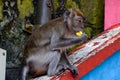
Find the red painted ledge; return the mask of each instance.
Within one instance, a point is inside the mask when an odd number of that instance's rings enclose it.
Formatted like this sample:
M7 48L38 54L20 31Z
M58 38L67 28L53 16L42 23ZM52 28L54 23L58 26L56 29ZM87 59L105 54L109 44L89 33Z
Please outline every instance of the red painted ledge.
M70 55L68 56L70 61L71 61L71 63L75 65L78 69L79 71L79 75L77 77L73 78L71 72L68 70L65 71L65 72L58 75L56 75L52 77L45 76L34 79L35 80L78 80L87 73L93 69L101 63L107 58L109 57L115 52L120 49L120 24L117 24L113 26L109 29L103 32L97 37L91 40L79 47L72 51Z

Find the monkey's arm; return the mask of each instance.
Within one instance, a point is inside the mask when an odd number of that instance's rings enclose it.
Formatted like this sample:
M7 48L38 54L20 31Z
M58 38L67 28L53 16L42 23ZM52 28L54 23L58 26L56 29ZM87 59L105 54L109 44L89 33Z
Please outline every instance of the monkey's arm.
M65 38L56 40L50 44L50 49L53 50L57 50L63 48L67 48L73 45L83 42L87 41L87 36L84 32L81 36L82 37L70 38Z

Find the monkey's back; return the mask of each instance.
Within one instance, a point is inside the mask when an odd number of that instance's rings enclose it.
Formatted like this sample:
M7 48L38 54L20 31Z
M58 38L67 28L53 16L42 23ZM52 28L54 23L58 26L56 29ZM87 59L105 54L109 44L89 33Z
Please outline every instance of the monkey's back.
M41 26L35 26L36 28L32 33L27 42L24 49L23 58L25 59L29 56L37 53L38 49L40 52L40 53L44 53L50 50L49 47L52 35L54 34L54 32L59 34L63 34L64 32L63 33L64 30L63 18L61 17L56 19L55 19L48 22L40 27ZM58 31L62 28L63 30L62 31ZM55 26L57 25L63 25L61 26Z

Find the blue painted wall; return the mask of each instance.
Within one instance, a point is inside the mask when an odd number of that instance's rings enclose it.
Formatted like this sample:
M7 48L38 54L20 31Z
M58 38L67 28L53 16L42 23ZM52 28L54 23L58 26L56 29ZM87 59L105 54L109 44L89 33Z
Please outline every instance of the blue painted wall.
M120 50L117 51L117 52L107 59L101 64L93 70L91 71L80 79L81 80L120 80Z

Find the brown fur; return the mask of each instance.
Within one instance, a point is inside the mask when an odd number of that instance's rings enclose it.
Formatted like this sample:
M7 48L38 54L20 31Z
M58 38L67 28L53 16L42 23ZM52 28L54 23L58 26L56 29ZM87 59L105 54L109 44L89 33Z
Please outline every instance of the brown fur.
M25 76L26 77L28 72L34 76L41 75L45 74L46 73L50 76L54 75L60 71L62 69L60 64L63 62L63 68L66 67L67 67L72 71L74 75L76 75L78 74L77 69L70 64L66 57L66 53L63 51L67 48L81 42L82 41L86 41L88 35L84 34L80 37L78 37L75 35L77 31L79 31L83 29L83 20L82 16L78 16L77 13L80 15L83 15L77 10L70 10L68 11L71 13L67 14L67 11L64 16L56 19L52 20L45 24L41 27L38 26L32 33L32 34L29 38L24 50L23 57L23 62L25 63L22 75L22 80L25 80ZM80 22L75 23L78 19L82 21Z

